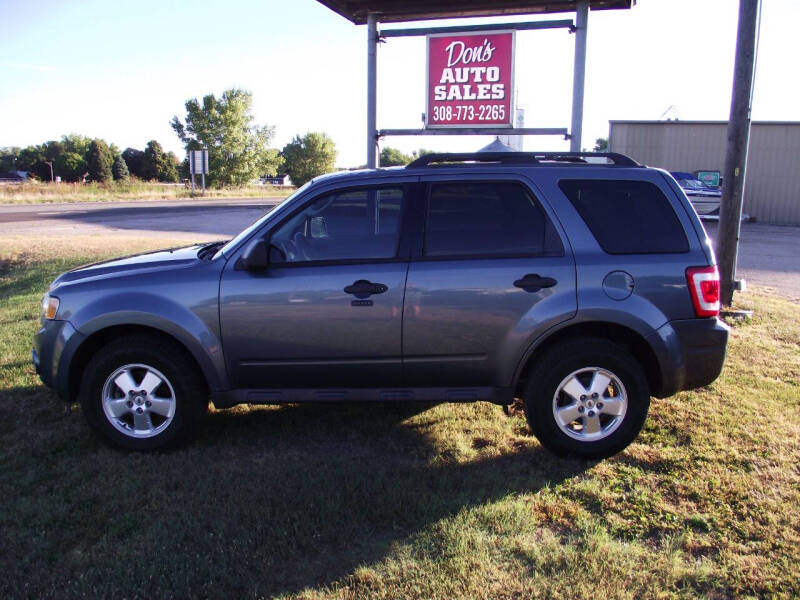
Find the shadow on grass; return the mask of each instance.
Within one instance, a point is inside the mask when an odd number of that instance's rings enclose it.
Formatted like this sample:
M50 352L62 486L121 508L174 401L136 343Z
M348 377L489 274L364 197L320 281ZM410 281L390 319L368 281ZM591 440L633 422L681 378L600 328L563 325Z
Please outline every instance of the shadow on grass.
M426 418L430 405L403 404L351 405L294 405L272 409L212 412L197 440L184 449L162 454L128 454L107 449L89 433L78 414L61 422L35 418L0 471L0 484L10 507L0 519L5 549L0 565L7 572L19 564L31 565L23 578L0 582L4 595L39 595L58 588L62 597L86 594L159 597L172 596L263 596L285 594L332 583L349 575L360 565L370 566L390 555L393 545L408 540L461 511L519 493L530 493L583 472L584 462L560 460L537 447L463 463L448 458L429 436L429 424L449 417ZM31 390L0 390L0 418L15 418L14 398ZM10 440L16 433L4 428L2 440ZM48 411L57 410L57 400L51 399Z

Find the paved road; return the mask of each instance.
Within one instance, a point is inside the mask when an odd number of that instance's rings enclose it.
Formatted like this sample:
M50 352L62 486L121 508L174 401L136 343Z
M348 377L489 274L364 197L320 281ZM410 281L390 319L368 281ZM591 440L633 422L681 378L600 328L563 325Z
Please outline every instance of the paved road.
M200 241L230 237L261 216L283 199L278 197L265 198L151 201L94 203L74 203L38 205L0 205L0 235L92 235L105 233L122 232L138 236L180 238Z
M202 200L32 205L0 206L0 235L73 235L80 236L119 232L140 236L159 236L199 241L230 237L272 208L281 198L253 198L228 200ZM749 285L767 288L800 302L800 227L775 226L757 223L744 223L742 227L738 274L746 279ZM705 224L712 239L716 233L717 223L709 222Z

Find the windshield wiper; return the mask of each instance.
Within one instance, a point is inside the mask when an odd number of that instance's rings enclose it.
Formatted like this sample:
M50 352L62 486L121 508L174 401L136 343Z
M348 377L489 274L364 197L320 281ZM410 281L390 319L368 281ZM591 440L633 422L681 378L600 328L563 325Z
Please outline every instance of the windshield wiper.
M218 241L212 242L202 247L198 252L198 257L202 260L208 259L215 254L218 249L229 240Z

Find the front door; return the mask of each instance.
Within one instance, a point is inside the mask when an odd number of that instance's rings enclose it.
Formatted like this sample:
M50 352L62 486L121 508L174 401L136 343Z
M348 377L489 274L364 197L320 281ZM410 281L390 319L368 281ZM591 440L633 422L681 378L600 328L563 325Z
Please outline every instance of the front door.
M235 258L228 262L222 277L220 296L220 316L224 350L233 385L238 389L267 388L388 387L402 385L401 339L402 313L408 258L399 251L401 226L409 187L403 184L335 190L316 197L276 226L268 235L271 265L264 271L237 270Z

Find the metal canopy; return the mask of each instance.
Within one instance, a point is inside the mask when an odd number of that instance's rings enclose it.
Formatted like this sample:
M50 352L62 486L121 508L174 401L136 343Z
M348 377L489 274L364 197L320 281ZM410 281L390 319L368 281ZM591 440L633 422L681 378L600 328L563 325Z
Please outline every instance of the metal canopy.
M449 0L317 0L322 4L358 25L366 24L369 12L375 14L381 23L451 18L575 12L577 7L577 0L460 0L456 2ZM589 0L589 7L593 10L620 9L630 9L636 0Z

